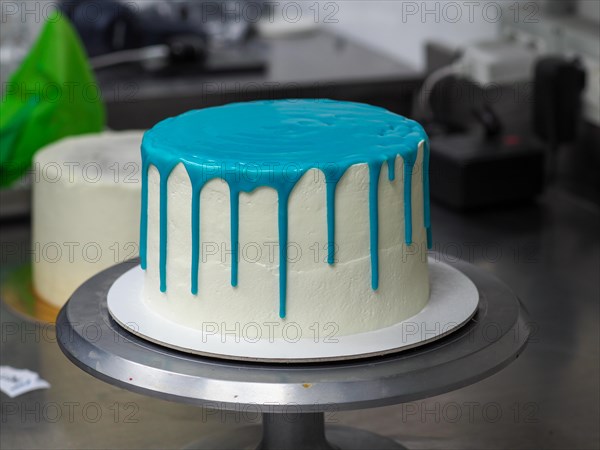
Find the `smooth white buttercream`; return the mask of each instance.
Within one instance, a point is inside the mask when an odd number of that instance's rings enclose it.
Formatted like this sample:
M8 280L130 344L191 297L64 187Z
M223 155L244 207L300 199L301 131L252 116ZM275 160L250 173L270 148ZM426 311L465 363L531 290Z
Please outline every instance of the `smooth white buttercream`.
M294 188L289 201L289 251L286 319L278 317L278 261L277 196L274 190L266 187L240 194L239 225L240 256L238 287L230 285L231 269L230 212L228 184L219 179L211 181L202 189L200 203L200 239L199 294L195 296L190 293L191 257L191 184L185 168L179 163L168 178L167 292L161 294L159 287L159 176L157 169L150 165L148 180L148 259L143 296L149 306L164 317L182 325L199 329L216 326L220 333L233 332L243 335L246 329L254 336L257 325L265 338L271 336L291 338L299 329L303 337L312 337L318 329L320 334L344 335L386 327L416 314L426 303L429 295L426 238L423 220L422 158L424 146L421 142L412 180L412 196L413 244L408 248L404 242L403 162L400 157L396 158L396 180L389 182L387 164L383 165L379 182L379 290L372 291L369 244L369 178L367 164L351 166L337 185L335 216L336 265L330 267L326 262L327 229L326 218L326 191L323 173L315 169L307 172Z

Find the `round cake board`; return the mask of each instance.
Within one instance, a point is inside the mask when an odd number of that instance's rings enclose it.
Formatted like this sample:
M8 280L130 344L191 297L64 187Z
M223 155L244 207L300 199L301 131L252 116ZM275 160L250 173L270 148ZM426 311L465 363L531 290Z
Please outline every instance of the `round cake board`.
M456 330L471 319L478 307L479 293L476 287L466 275L455 268L429 257L430 298L426 306L417 314L391 326L373 331L334 337L330 339L316 339L309 337L293 341L286 338L250 340L233 336L208 333L193 328L180 325L159 315L149 308L142 298L144 272L138 265L119 277L110 288L107 297L108 310L115 321L130 332L157 344L181 351L204 356L236 360L268 362L317 362L356 359L387 354L416 347L440 338Z

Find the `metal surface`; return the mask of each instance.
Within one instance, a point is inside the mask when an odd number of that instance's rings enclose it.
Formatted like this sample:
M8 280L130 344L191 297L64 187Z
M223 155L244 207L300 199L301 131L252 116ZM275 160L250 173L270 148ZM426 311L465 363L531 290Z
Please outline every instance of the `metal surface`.
M522 300L530 314L533 330L527 350L513 363L497 374L470 386L427 399L377 408L348 411L331 411L325 415L327 426L351 426L397 439L410 449L530 450L535 449L596 449L600 447L599 423L600 419L599 314L600 283L597 276L600 259L600 212L593 206L557 190L551 190L534 203L461 215L432 204L432 220L434 224L434 248L440 252L444 261L466 260L503 280ZM58 347L53 328L23 321L0 304L1 331L0 350L1 364L36 371L53 386L49 389L31 392L14 399L1 394L0 447L8 449L177 449L200 437L208 438L221 433L238 436L234 429L260 424L261 415L253 408L228 411L170 402L124 390L85 374L65 357ZM9 222L0 225L0 272L28 263L30 259L30 231L28 222Z
M117 278L132 267L133 261L113 266L90 279L77 290L61 311L56 323L59 346L71 361L90 374L121 387L165 399L234 410L243 405L254 405L264 412L285 412L291 403L300 411L327 411L333 407L340 410L372 407L409 401L438 394L470 384L494 373L516 358L526 343L529 332L527 320L517 298L506 286L494 277L466 263L455 263L456 267L471 279L480 292L479 308L473 319L455 332L430 344L393 355L341 363L277 365L260 363L232 362L185 354L152 343L130 333L116 323L109 314L106 303L107 291ZM98 331L90 335L90 328ZM494 336L488 333L493 327Z

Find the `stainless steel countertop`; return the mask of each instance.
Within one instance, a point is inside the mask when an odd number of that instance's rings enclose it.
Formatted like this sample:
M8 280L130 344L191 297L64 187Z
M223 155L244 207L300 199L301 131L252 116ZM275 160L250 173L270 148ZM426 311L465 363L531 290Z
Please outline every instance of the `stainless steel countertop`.
M263 72L215 73L202 73L182 74L166 77L139 71L134 67L118 67L98 71L97 78L107 107L107 126L116 129L145 129L166 118L180 114L188 110L240 101L289 98L329 98L343 100L362 101L386 107L394 112L405 113L409 111L413 95L422 82L422 73L400 61L345 37L322 29L318 29L308 33L276 38L257 38L250 44L261 49L267 65ZM228 58L237 59L235 52L245 53L243 48L226 50L234 53Z
M472 448L477 449L599 448L599 375L599 284L600 244L597 231L600 227L600 214L596 208L559 191L550 191L538 203L506 209L460 215L434 206L431 211L434 228L434 249L444 254L447 260L459 257L492 272L512 287L528 309L535 328L531 343L519 359L501 372L472 386L425 400L388 407L346 412L333 412L325 416L328 422L355 426L398 439L409 448L424 449ZM254 409L225 412L172 403L135 394L101 382L72 365L59 351L52 328L22 321L2 306L1 364L38 371L53 386L49 389L32 392L13 399L1 394L0 443L2 448L50 449L126 448L130 449L179 448L202 434L257 422L260 417ZM27 223L12 222L0 224L0 262L4 270L28 260L29 227Z

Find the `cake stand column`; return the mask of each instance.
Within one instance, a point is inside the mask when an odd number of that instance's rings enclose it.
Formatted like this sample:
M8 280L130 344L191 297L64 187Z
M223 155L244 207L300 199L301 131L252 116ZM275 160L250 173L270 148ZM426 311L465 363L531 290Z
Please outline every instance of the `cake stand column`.
M291 415L283 413L262 413L263 426L262 424L263 433L262 438L257 450L271 450L275 449L286 450L333 450L338 448L330 444L327 440L325 434L325 428L324 413L320 412L316 413L304 413Z
M229 450L233 449L246 450L406 450L406 448L394 440L368 431L349 427L334 425L325 426L324 413L316 412L298 413L293 416L282 413L262 413L263 426L257 425L247 426L232 430L221 431L206 434L200 439L186 446L182 450Z
M256 450L382 450L406 450L406 448L394 440L368 431L349 427L333 425L325 427L324 413L301 413L292 418L285 414L277 413L263 413L262 439Z

